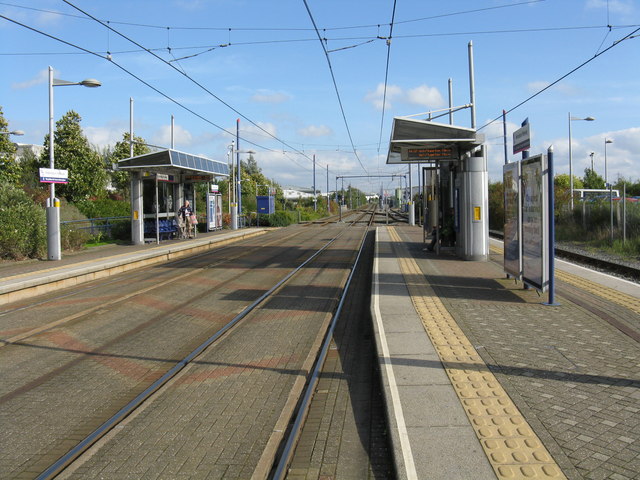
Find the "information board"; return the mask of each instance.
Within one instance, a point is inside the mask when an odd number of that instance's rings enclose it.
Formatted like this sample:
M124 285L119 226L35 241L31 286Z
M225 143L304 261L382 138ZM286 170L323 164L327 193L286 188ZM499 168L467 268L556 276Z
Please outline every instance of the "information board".
M548 259L548 236L547 189L547 177L546 156L540 155L521 161L521 189L522 215L522 246L523 280L530 285L544 292L548 285L547 271Z
M519 280L522 278L522 271L520 233L521 204L520 203L520 161L503 165L504 207L504 264L504 271Z
M458 159L458 148L454 145L439 145L435 145L416 148L403 148L402 161L422 161L426 162L438 160L449 160Z

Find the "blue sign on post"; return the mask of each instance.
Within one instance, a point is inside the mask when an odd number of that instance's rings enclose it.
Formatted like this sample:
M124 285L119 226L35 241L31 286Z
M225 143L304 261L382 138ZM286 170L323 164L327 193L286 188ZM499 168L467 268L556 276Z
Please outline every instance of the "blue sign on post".
M275 198L272 196L256 196L257 204L257 212L261 214L270 214L275 212Z

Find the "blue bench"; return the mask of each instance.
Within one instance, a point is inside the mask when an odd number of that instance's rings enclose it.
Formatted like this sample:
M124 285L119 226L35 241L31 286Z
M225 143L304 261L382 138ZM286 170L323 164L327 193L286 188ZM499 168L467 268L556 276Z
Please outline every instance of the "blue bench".
M161 240L173 238L178 231L178 227L174 219L159 219L159 235ZM145 236L155 237L156 233L156 224L155 220L145 220L144 225L144 232Z

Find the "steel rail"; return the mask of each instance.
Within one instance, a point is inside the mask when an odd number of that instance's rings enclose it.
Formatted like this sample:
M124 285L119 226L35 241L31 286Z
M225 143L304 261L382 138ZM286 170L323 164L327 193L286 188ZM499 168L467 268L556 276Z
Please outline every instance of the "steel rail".
M361 255L364 248L366 235L368 230L368 227L364 233L358 253L354 262L347 280L340 300L326 333L312 372L307 384L307 387L299 405L297 413L275 471L271 479L278 480L284 479L288 467L291 462L293 454L311 403L312 398L332 340L335 327L339 318ZM373 218L373 212L364 212L369 215Z
M286 275L271 288L257 299L219 330L208 338L168 371L102 424L69 451L36 477L37 480L43 480L52 479L60 473L134 411L138 408L156 392L165 385L204 351L240 322L244 318L302 269L323 252L341 236L347 229L343 229L333 238L298 266Z

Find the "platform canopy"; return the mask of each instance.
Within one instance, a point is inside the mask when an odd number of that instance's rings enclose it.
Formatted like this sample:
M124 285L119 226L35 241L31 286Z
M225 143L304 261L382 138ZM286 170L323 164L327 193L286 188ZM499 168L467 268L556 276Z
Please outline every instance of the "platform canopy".
M476 133L474 129L439 123L408 117L394 117L389 150L386 164L427 163L441 161L458 161L467 153L472 151L484 142L484 135Z
M169 149L120 160L118 163L118 169L123 170L132 170L147 171L164 174L175 175L198 175L229 176L229 168L226 162L218 161L170 149Z

